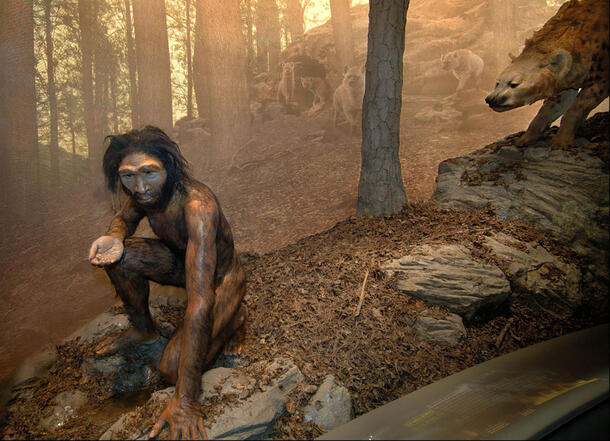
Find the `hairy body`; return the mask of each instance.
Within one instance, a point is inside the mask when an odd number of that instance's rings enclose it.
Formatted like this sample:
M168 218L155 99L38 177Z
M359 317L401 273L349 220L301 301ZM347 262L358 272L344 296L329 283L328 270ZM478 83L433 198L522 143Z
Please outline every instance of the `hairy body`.
M342 83L336 89L333 96L333 105L332 122L333 128L337 128L337 121L340 116L348 122L350 130L349 132L351 136L357 128L361 118L362 108L362 104L364 93L364 76L361 68L352 66L352 67L345 66L344 74Z
M524 145L537 141L548 126L563 114L563 118L559 130L551 141L551 145L562 146L573 144L576 131L591 111L609 95L609 4L608 0L570 0L531 38L526 41L524 49L500 75L494 90L487 96L486 101L493 110L500 112L543 100L543 105L524 133L518 140L519 144Z
M469 49L459 49L442 55L441 60L443 69L451 72L458 81L456 91L460 91L464 89L470 81L472 87L478 87L479 78L484 68L484 60Z
M332 92L329 85L325 79L319 77L303 76L301 79L301 83L303 88L311 92L314 96L311 108L306 112L309 114L313 114L325 108L330 102Z
M163 353L159 368L165 379L176 384L176 390L150 435L155 437L168 421L172 439L198 438L198 432L205 437L199 400L201 372L236 332L242 337L245 327L246 311L242 301L245 291L245 274L235 249L231 229L214 194L206 185L187 176L177 177L165 167L181 159L164 161L148 146L154 143L174 143L159 129L148 127L141 131L133 131L112 140L104 160L107 180L118 174L123 190L128 196L120 212L114 217L106 234L92 244L89 257L92 264L105 268L117 294L122 299L133 327L117 337L108 338L95 349L101 357L113 353L133 342L149 343L156 340L158 335L151 317L148 304L149 280L162 284L186 287L188 303L183 323L169 341ZM131 237L145 216L159 239ZM114 172L107 162L111 147L117 159Z

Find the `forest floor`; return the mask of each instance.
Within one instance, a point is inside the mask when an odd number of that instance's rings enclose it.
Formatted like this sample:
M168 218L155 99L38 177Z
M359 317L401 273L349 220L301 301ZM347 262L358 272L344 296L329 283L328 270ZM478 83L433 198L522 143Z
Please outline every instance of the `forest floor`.
M502 222L488 209L467 214L440 210L425 201L433 192L438 163L445 159L463 155L526 127L536 108L524 108L503 115L502 125L492 113L487 124L469 131L456 131L451 125L416 125L406 112L400 155L405 186L411 204L398 214L378 218L354 217L360 161L360 141L341 136L328 142L327 117L324 113L302 124L298 116L283 116L261 126L253 141L226 169L199 164L195 173L215 191L234 230L238 250L247 253L249 330L244 354L251 362L281 356L291 357L304 374L308 383L318 385L330 372L351 392L356 416L439 379L518 348L608 320L587 307L569 319L556 319L516 300L499 315L484 322L468 324L468 335L456 348L425 342L416 337L411 324L424 308L441 317L448 311L396 293L391 279L384 279L378 268L381 263L403 255L420 243L462 243L483 261L487 258L480 245L484 236L500 231L556 249L569 260L572 255L530 226L517 222ZM109 412L109 397L103 397L54 434L42 431L37 423L51 412L51 401L57 393L75 388L94 390L96 385L82 383L78 365L85 351L72 344L61 345L59 363L48 378L32 385L38 392L0 431L1 438L97 438L118 416ZM51 208L56 218L45 225L65 240L74 230L65 219L75 219L89 231L103 232L110 217L101 215L108 208L88 195L58 195ZM291 398L290 412L281 419L273 438L312 438L320 434L319 429L303 422L303 408L310 396L299 389ZM39 255L60 244L42 240L48 229L19 234L27 249ZM360 316L353 316L366 270L371 271ZM510 318L514 319L502 344L496 344L496 339ZM160 409L141 408L142 418L155 419ZM79 243L65 244L73 254L86 255ZM89 320L107 307L107 300L89 312ZM14 265L12 277L19 278L19 255L9 265ZM87 202L91 206L87 213L81 213ZM9 225L18 232L23 226Z

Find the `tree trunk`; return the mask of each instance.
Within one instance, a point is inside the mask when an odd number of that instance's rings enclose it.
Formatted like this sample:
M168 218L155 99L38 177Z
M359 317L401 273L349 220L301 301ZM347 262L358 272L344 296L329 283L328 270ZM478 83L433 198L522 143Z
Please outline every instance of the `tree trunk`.
M133 10L135 34L139 97L138 102L138 113L141 125L154 125L169 133L173 126L171 89L170 66L165 4L163 0L139 0L133 2Z
M286 4L290 37L291 42L293 42L303 35L304 31L304 26L303 9L301 4L301 0L286 0Z
M191 21L190 14L191 4L191 0L186 0L186 49L187 55L186 59L187 65L187 118L190 119L193 117L193 83L192 78L193 74L192 70L191 33Z
M136 60L134 48L132 24L130 0L124 0L126 31L126 40L127 60L129 75L129 102L132 127L138 127L137 100L138 93L137 93L136 70Z
M38 151L35 81L34 33L33 6L30 0L1 0L0 5L0 74L0 131L3 137L0 147L0 184L3 188L0 192L0 209L3 214L14 213L25 218L31 216L30 207L24 203L31 198L35 201L39 198Z
M279 20L279 10L276 0L258 0L256 9L257 47L257 56L259 69L262 71L271 71L278 65L281 48L281 30Z
M90 174L95 174L100 168L101 150L98 146L102 144L98 134L95 118L93 87L93 55L95 18L92 14L92 5L89 0L78 0L79 23L81 35L80 41L82 61L82 88L85 117L85 122L88 150L88 161Z
M47 90L49 110L50 132L50 142L49 146L50 154L50 180L51 184L55 185L59 184L59 155L58 132L58 112L57 97L55 79L55 63L53 53L53 26L51 14L53 5L51 0L45 0L44 4L45 20L45 36L46 48L47 74Z
M193 82L198 114L199 118L209 118L210 110L208 83L206 80L206 61L204 57L204 44L203 37L204 33L203 26L203 10L202 0L196 0L195 6L196 10L195 31L195 44L193 62Z
M492 59L489 68L498 74L510 63L509 54L513 49L516 38L514 10L514 4L512 1L500 0L491 0L488 4L488 10L490 27L493 31L494 37L493 41L495 47L493 51L495 55Z
M399 154L399 136L403 74L403 61L406 15L410 0L397 0L389 2L374 1L370 2L366 75L362 125L363 130L361 171L359 180L357 213L378 216L400 211L407 199L403 184Z
M248 72L252 71L254 67L254 51L253 24L252 9L251 0L245 0L244 5L245 11L246 31L247 39L246 37L247 58L247 62Z
M200 2L202 7L204 55L207 62L205 75L209 85L210 121L212 136L213 155L221 161L229 161L242 145L250 138L250 120L246 74L246 52L243 38L238 0L204 0Z
M354 46L350 10L350 0L330 0L331 20L333 31L333 35L337 56L335 69L339 72L343 72L344 67L353 63Z

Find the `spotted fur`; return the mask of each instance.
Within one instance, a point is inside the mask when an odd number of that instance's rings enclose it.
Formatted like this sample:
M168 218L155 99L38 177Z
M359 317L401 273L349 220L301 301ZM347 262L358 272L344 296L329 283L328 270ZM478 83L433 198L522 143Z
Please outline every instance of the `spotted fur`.
M500 75L494 90L487 96L486 101L493 110L500 112L544 100L542 107L518 142L523 145L536 142L551 123L563 115L559 131L551 141L552 145L561 146L574 144L575 133L590 112L608 96L609 90L609 0L571 0L562 6L552 18L526 42L522 52Z

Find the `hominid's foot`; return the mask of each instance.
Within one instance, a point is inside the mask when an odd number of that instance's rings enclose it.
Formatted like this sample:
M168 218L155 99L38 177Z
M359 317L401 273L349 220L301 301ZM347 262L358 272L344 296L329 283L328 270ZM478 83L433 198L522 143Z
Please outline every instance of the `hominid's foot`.
M132 343L149 344L155 343L159 338L160 334L156 331L145 333L132 328L130 328L117 335L116 334L105 337L95 348L94 350L97 356L104 356L114 354L126 346Z
M236 330L230 340L226 344L224 348L223 352L228 355L236 355L240 354L243 350L245 344L247 327L244 319L243 324Z

